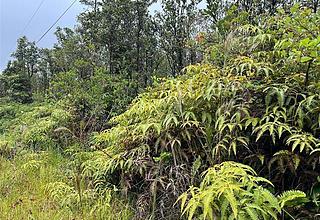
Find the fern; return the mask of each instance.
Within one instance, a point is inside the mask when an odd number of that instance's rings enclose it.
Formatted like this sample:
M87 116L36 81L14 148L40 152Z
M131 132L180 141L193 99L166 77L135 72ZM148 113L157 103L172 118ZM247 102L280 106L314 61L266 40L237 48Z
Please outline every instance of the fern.
M266 189L257 184L262 182L271 183L265 179L257 177L255 172L251 167L233 162L224 162L208 169L204 174L204 178L199 188L193 187L190 189L179 198L182 202L183 214L188 212L188 218L191 220L196 213L203 214L203 219L213 219L217 218L226 219L227 216L233 216L233 219L246 219L244 218L258 219L257 216L261 215L261 212L265 212L269 216L277 220L277 215L281 210L277 198ZM187 197L191 197L190 198L186 206Z
M296 190L289 190L291 191L286 191L282 193L282 194L278 196L278 199L280 203L280 207L283 208L286 206L290 206L290 202L297 200L302 199L306 197L306 194L303 192Z

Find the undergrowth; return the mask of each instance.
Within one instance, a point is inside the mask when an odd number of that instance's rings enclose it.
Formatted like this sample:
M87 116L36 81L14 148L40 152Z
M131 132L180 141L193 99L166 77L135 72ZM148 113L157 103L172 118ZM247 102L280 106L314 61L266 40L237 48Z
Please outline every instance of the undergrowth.
M84 159L85 151L81 152L81 146L76 144L71 135L63 132L72 120L72 111L64 110L61 106L45 103L37 103L24 105L8 102L0 104L1 123L0 130L0 219L10 219L14 220L27 219L90 219L94 220L105 219L130 219L132 208L115 195L116 191L112 189L101 192L93 188L92 180L84 179L78 172L79 159Z

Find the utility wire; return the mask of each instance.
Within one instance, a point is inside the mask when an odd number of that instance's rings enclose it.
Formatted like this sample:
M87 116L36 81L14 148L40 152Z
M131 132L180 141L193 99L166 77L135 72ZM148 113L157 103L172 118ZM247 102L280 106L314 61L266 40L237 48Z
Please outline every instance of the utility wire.
M22 36L25 32L33 20L36 15L39 11L45 0L42 0L39 4L37 8L32 15L25 26L24 27L22 31L20 32L19 36ZM13 47L12 45L12 49L9 51L13 51L15 47L16 44L15 43Z
M36 15L43 4L45 0L42 0L35 11L34 12L33 14L25 26L23 30L21 35L25 33L26 29L27 29L33 20Z
M60 16L49 28L39 39L36 43L39 43L46 35L59 21L69 10L77 1L78 0L74 0L71 4Z

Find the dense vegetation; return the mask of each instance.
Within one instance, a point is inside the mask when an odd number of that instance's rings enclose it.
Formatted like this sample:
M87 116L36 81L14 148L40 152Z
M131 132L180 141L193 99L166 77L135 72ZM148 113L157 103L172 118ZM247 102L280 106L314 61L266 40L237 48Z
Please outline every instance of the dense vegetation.
M204 9L199 9L198 1L161 1L162 10L151 14L148 9L154 1L83 1L89 8L79 16L79 24L75 30L57 28L58 42L53 49L40 49L24 37L18 40L18 46L0 79L0 166L3 171L0 176L0 219L238 219L318 219L320 215L320 16L318 1L207 1Z

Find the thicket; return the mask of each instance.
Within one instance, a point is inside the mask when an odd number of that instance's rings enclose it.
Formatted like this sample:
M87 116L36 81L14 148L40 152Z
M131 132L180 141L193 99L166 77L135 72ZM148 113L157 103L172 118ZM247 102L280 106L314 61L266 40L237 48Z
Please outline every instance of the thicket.
M296 5L287 12L280 10L275 16L260 21L260 25L246 24L239 26L239 21L245 20L246 13L230 21L231 31L225 34L223 39L218 32L208 36L209 45L206 60L201 64L186 67L184 76L167 80L137 98L126 112L112 119L114 127L94 136L92 145L97 151L93 153L93 158L84 163L84 172L99 182L111 183L122 189L126 195L135 194L138 218L143 219L150 215L157 219L178 219L181 213L173 208L177 198L181 193L182 210L190 220L194 217L206 219L265 219L295 216L295 218L316 218L319 208L317 204L319 181L319 108L320 104L319 89L319 14L312 13L310 9L300 9ZM250 165L255 170L240 163Z
M90 1L85 1L93 10L79 16L82 26L77 31L59 29L57 33L59 44L51 51L41 51L46 54L51 76L30 77L34 96L46 94L45 101L27 105L2 103L0 109L0 155L8 159L27 158L21 169L28 168L33 172L45 164L46 159L38 156L44 150L54 150L56 154L69 161L61 171L66 178L54 178L45 185L46 195L71 213L83 211L94 219L261 219L318 219L320 210L320 38L318 2L293 5L287 2L274 3L265 0L261 7L255 0L241 3L208 1L206 9L200 14L195 13L196 2L178 1L163 1L164 14L155 14L155 20L162 21L159 32L146 11L148 4L140 3L111 1L107 3ZM199 18L209 23L193 39L190 27ZM12 96L8 79L12 71L3 73L4 94L13 100L22 102ZM128 19L130 30L121 29L121 21ZM33 72L32 63L24 61L29 74ZM115 44L101 40L104 35L115 40ZM74 48L86 44L81 54ZM25 150L39 153L29 158ZM113 207L120 215L109 216ZM129 42L134 42L136 49L130 49ZM95 24L96 19L101 19L101 27ZM166 70L170 73L164 78L160 78ZM29 51L33 51L33 44L28 44ZM177 8L181 9L178 15L174 13ZM112 12L114 16L109 17L106 12ZM154 39L152 33L159 33ZM127 207L121 212L121 206Z

